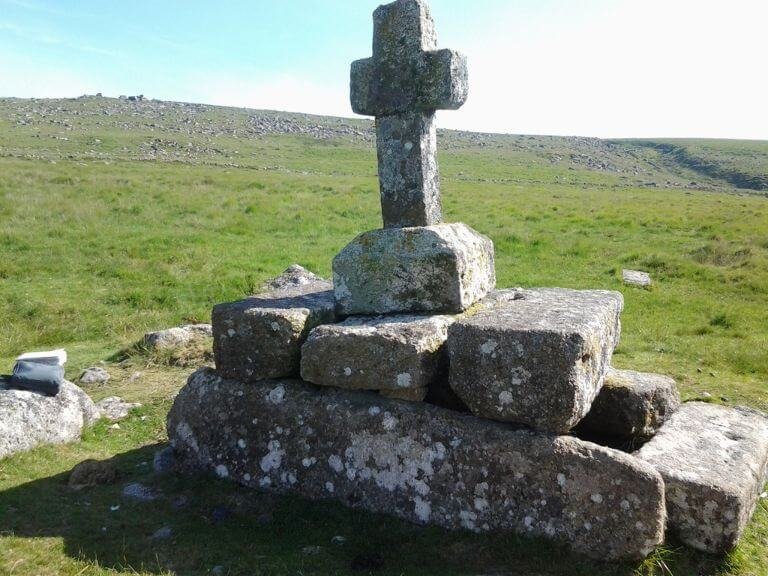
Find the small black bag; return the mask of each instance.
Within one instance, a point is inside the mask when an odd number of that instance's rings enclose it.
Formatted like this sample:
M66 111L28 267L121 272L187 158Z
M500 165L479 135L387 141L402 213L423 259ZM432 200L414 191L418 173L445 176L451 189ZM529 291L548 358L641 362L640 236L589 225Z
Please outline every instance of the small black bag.
M27 361L19 360L14 367L13 374L7 381L9 388L31 391L41 393L48 396L55 396L59 393L64 377L64 368L59 365L49 365Z

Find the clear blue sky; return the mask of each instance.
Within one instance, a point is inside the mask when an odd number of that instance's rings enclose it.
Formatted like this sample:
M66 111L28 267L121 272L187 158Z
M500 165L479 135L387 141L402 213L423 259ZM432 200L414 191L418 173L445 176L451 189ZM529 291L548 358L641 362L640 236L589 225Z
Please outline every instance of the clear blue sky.
M765 30L768 13L767 0L431 0L441 46L465 51L470 58L471 97L462 111L441 114L441 125L483 130L605 136L691 136L768 138ZM0 0L0 96L57 97L99 92L112 96L142 93L153 98L346 115L351 115L347 95L349 61L370 55L372 11L380 2L365 0L223 0L216 2L164 0Z

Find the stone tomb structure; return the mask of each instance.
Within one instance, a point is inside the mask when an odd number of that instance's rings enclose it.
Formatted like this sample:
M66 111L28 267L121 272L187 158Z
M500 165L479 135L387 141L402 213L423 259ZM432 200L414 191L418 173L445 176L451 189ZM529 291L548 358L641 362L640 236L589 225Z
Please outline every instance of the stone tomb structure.
M565 542L578 552L601 559L643 558L663 541L667 529L695 548L718 553L736 544L754 509L768 469L768 419L758 412L697 404L681 405L674 382L666 377L611 369L611 358L620 336L621 293L598 290L532 289L495 290L493 242L463 224L442 224L434 116L435 110L460 108L467 96L467 62L458 52L437 49L434 24L425 0L399 0L375 10L373 57L353 63L351 99L356 112L376 116L383 228L359 235L333 260L333 283L294 265L255 296L213 308L215 368L198 370L177 397L168 419L168 435L180 460L255 489L296 493L312 499L335 499L351 507L392 514L414 522L475 531L511 531ZM580 439L571 430L584 427L592 438L611 437L638 444L653 438L635 454Z

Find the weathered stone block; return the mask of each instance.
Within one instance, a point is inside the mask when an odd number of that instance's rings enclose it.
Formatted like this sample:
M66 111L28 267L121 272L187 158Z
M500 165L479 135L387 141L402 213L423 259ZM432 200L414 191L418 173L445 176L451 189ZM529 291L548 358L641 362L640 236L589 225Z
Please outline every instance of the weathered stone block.
M429 316L396 315L383 317L353 317L339 324L319 326L312 331L302 348L301 369L301 379L320 385L333 386L349 389L384 390L401 391L405 390L424 389L438 376L446 358L444 346L449 326L455 321L453 316ZM413 398L415 393L409 393L407 398Z
M589 412L578 426L583 429L597 434L622 438L648 438L654 435L661 425L670 418L679 407L681 402L675 381L671 378L662 375L610 368L606 374L603 386L593 403Z
M426 227L376 230L360 235L337 255L333 263L334 285L335 295L341 312L346 315L400 313L404 312L457 313L466 309L495 287L494 251L492 241L463 224L444 224Z
M64 380L57 396L47 396L30 391L0 388L0 459L19 452L27 451L44 444L63 444L79 440L84 428L93 424L99 417L99 411L88 395L73 383Z
M280 492L292 492L311 499L336 499L351 507L392 514L414 522L479 531L511 531L564 541L579 552L605 559L645 557L663 537L664 501L662 479L652 467L629 455L573 438L521 430L421 403L391 401L373 393L316 387L296 381L262 382L250 385L221 379L211 370L195 372L176 400L168 418L168 436L181 459L247 486Z
M272 281L270 291L236 302L221 304L214 307L212 317L214 340L214 355L217 368L224 376L250 381L298 375L299 371L301 346L312 328L324 323L336 321L335 302L331 284L296 266L288 269L284 275Z
M691 402L683 405L646 445L636 453L637 457L655 467L661 474L665 482L669 529L688 545L699 550L715 553L725 552L736 545L754 511L768 472L768 416L746 408L732 408L705 403Z
M459 320L449 328L450 385L475 415L490 419L525 424L538 429L567 432L585 416L600 389L613 352L618 342L623 299L620 293L603 291L581 291L562 289L498 290L479 305L477 312Z

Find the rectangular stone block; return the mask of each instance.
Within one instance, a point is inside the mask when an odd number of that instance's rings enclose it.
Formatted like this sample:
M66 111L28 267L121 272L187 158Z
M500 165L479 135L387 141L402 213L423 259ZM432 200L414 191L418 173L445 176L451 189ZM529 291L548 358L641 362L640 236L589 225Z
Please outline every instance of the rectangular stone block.
M559 432L569 431L587 414L603 383L604 376L620 335L620 316L624 300L619 292L556 289L504 290L495 292L477 306L477 310L451 325L447 344L450 361L450 385L474 414L488 419L525 424L537 429Z
M400 391L419 389L426 389L440 374L441 369L445 369L445 351L444 347L449 325L455 321L453 316L429 316L396 315L383 317L353 317L339 324L319 326L312 331L302 348L301 378L318 385L355 389ZM412 393L405 396L410 399L414 397Z
M488 293L495 285L494 251L492 241L463 224L442 224L425 227L375 230L360 235L339 253L333 261L334 292L341 314L348 315L370 315L419 312L430 313L461 313Z
M222 379L209 369L196 372L177 397L168 419L168 435L181 461L192 464L249 487L299 495L314 500L335 499L350 507L394 515L417 523L477 531L510 531L562 541L577 551L601 559L642 558L663 540L664 490L660 475L649 465L629 455L567 436L561 437L513 428L421 403L392 401L373 393L316 387L296 381L278 381L247 384Z
M705 552L720 553L727 551L736 545L754 511L768 473L768 416L747 408L733 408L698 402L685 403L658 432L655 436L636 453L637 457L655 467L661 474L665 483L669 530L676 534L685 544Z
M220 373L228 377L250 382L271 378L297 376L299 372L301 347L309 333L317 325L336 321L335 302L331 284L299 267L291 267L284 274L267 285L268 291L240 301L216 305L212 314L215 364Z
M600 435L619 438L650 438L671 417L681 404L680 396L675 381L668 376L609 368L602 387L589 412L579 425L579 428Z

